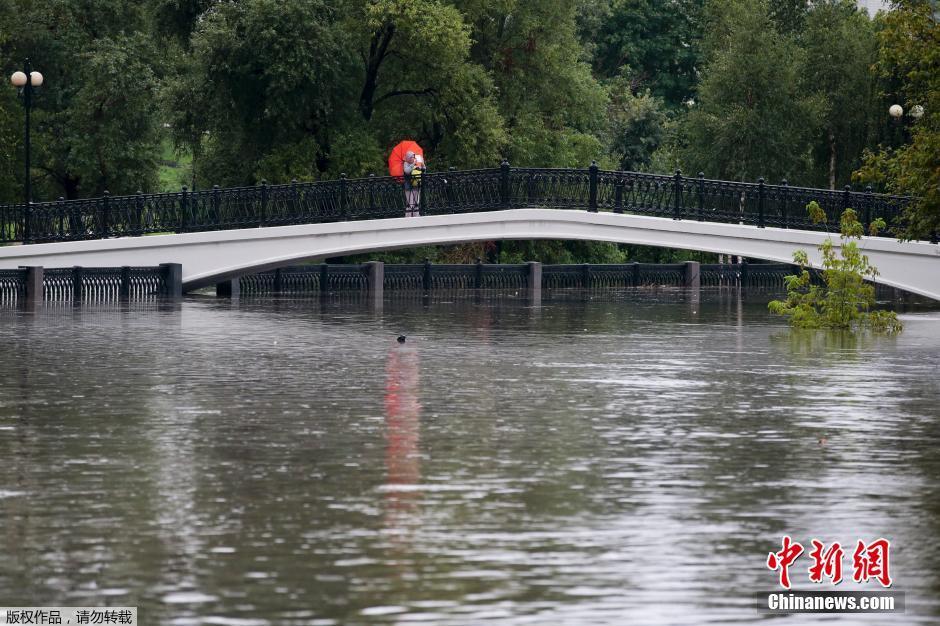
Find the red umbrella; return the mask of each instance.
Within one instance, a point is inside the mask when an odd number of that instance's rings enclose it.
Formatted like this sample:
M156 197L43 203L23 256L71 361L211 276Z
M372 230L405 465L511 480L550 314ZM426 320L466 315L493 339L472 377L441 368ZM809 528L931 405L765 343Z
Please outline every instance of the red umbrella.
M405 140L396 145L392 150L388 159L389 175L401 179L404 173L403 168L406 152L411 151L424 158L423 149L415 142L411 140Z

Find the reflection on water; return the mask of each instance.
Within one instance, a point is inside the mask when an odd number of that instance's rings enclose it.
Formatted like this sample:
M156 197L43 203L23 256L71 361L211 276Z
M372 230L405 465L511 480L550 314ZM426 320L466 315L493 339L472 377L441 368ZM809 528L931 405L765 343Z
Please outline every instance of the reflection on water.
M699 300L669 289L604 293L554 292L535 308L522 295L392 297L378 310L366 300L188 300L179 306L41 307L34 312L0 310L0 459L0 605L138 605L147 624L533 623L687 624L760 622L751 594L772 589L777 577L764 563L783 535L851 545L883 536L892 540L892 578L908 598L906 615L861 617L837 623L930 624L940 619L940 456L940 315L929 311L904 314L906 332L892 338L793 333L766 313L766 299L742 300L734 292L706 293ZM808 588L804 563L790 572L797 588ZM783 623L822 623L810 616Z
M385 406L386 432L386 469L387 477L384 491L385 527L399 551L407 549L411 533L409 526L416 521L415 511L421 496L420 489L421 478L419 449L421 409L419 398L420 389L419 358L414 346L402 343L389 350L386 371Z

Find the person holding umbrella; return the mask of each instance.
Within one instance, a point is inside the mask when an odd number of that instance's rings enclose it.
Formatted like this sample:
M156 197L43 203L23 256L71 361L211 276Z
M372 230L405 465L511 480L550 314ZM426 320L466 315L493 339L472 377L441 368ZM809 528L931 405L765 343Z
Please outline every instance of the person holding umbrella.
M402 182L405 195L405 217L418 217L420 208L421 177L426 168L421 147L413 141L403 141L394 148L389 157L389 174Z

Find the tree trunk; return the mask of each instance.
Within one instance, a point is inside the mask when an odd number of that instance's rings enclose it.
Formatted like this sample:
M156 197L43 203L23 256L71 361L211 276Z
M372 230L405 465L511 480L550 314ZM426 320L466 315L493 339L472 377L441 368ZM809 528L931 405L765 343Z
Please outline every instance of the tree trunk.
M379 69L387 54L388 49L395 32L395 24L387 23L380 28L372 37L369 53L366 62L366 74L359 105L360 112L366 121L370 121L374 110L374 99L377 88Z
M79 195L78 188L80 180L68 175L64 178L63 187L65 195L65 199L70 200L78 199Z

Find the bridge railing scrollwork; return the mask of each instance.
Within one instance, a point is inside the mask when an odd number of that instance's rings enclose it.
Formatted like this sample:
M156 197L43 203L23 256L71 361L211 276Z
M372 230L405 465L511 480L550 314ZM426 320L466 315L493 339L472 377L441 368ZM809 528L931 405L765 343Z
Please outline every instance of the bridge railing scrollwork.
M890 224L896 223L910 198L846 189L839 191L767 184L713 180L697 177L600 170L595 164L586 169L512 168L505 161L500 168L428 173L421 178L420 215L439 215L523 208L540 208L627 213L690 220L824 231L827 226L810 223L804 206L814 199L825 211L833 231L844 208L854 208L865 226L880 217ZM164 233L177 233L401 217L405 216L405 198L401 179L371 176L364 178L254 186L118 196L35 203L29 205L0 205L0 243L32 243L96 239Z

